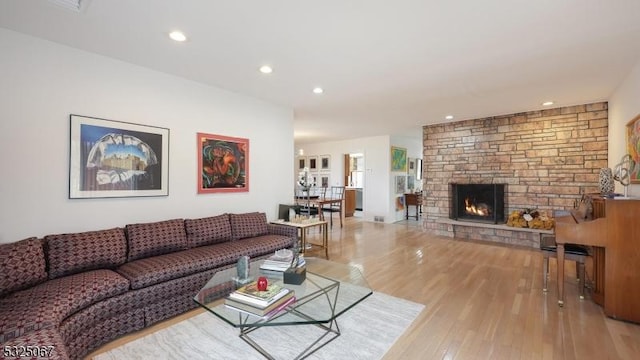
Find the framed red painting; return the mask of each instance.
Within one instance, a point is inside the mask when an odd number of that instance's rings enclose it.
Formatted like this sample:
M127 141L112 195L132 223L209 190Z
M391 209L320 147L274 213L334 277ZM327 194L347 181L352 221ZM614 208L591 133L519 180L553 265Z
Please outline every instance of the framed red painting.
M197 136L198 178L198 194L212 193L245 192L249 192L249 139L212 134L198 133Z

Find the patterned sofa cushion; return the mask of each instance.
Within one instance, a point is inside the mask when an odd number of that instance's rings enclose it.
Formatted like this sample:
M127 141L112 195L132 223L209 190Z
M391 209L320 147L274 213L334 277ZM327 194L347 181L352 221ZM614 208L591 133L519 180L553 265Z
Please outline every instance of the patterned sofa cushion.
M138 260L124 264L117 269L119 273L130 281L132 290L140 289L197 273L201 273L211 269L222 268L226 266L234 266L240 256L249 255L252 259L265 255L270 255L277 250L291 247L296 239L280 235L265 235L258 237L220 243Z
M116 271L129 280L132 289L139 289L170 280L175 279L199 272L220 267L227 264L235 263L242 254L238 252L234 242L226 242L157 256L150 257L129 262L119 267Z
M214 244L221 242L229 241L232 239L231 226L228 213L216 216L197 219L185 219L185 226L189 247L194 247Z
M266 215L265 213L253 212L254 213L234 214L229 214L232 231L232 236L233 240L247 238L264 235L268 234L268 229Z
M146 299L136 295L135 291L126 291L128 292L108 298L91 305L75 313L63 320L59 327L60 332L64 341L68 343L79 336L88 329L92 328L118 315L135 313L136 308L142 308L146 305ZM144 319L141 324L144 325Z
M287 236L269 234L267 235L259 236L250 238L246 238L241 240L232 242L235 246L235 251L243 255L246 255L253 259L266 255L272 255L277 250L287 248L291 248L298 239Z
M47 279L45 258L42 243L39 239L33 237L12 243L0 245L0 297L15 291L23 289L37 284Z
M123 228L114 228L114 229L67 234L49 235L45 237L47 253L47 257L49 264L49 277L52 279L66 275L77 273L82 271L103 268L114 268L125 262L126 258L126 240Z
M63 319L76 312L104 299L124 293L129 289L129 281L112 270L101 269L84 272L50 280L25 290L16 292L0 300L0 325L0 343L32 331L53 326L57 327Z
M128 261L139 259L147 257L185 249L187 248L187 243L184 220L182 219L169 220L151 223L132 224L126 225L128 241Z
M118 337L144 328L145 324L143 305L146 299L136 296L130 292L106 299L90 306L70 316L60 324L59 331L62 338L72 359L92 359L84 356L102 345Z

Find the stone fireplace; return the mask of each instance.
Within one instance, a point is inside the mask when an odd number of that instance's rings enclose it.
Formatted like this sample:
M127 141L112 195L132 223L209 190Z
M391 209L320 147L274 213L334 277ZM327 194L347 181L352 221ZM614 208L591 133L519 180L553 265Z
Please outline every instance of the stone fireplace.
M554 210L570 210L583 193L598 192L599 169L608 167L608 103L599 103L580 105L423 126L423 229L435 234L455 238L488 241L534 247L539 247L539 235L548 231L532 229L516 229L505 225L504 221L511 212L532 209L550 212ZM460 206L466 209L465 196L457 195L456 205L459 209L453 209L450 184L505 184L503 209L499 210L500 204L494 204L490 194L484 200L476 197L474 207L483 209L487 206L496 219L486 220L485 216L460 214Z
M450 219L462 221L481 222L496 224L503 224L505 221L505 188L506 184L465 184L449 183L450 191Z

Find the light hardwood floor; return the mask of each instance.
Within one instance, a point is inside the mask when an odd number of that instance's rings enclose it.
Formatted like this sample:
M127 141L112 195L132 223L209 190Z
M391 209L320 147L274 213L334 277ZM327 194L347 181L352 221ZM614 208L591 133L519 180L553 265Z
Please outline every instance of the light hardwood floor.
M555 281L555 261L551 260L551 277L549 283L549 294L542 293L542 256L537 250L510 247L438 237L422 231L419 221L412 220L391 224L363 222L356 218L348 218L343 229L334 223L330 238L330 260L353 264L361 269L373 290L424 304L425 308L404 335L399 339L385 356L384 360L397 359L640 359L640 326L607 318L601 308L589 299L579 300L574 266L568 266L566 278L566 297L564 309L557 307ZM196 310L107 344L89 356L105 351L203 312Z

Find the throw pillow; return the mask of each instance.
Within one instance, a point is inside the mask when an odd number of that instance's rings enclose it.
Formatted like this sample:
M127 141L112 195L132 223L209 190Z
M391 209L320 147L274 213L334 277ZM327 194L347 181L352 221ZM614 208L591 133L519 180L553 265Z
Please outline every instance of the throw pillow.
M185 227L183 219L169 220L151 223L132 224L126 225L128 241L128 261L171 252L187 249L187 243Z
M231 225L228 214L225 214L216 216L197 219L185 219L185 225L189 247L194 247L208 245L223 242L230 241L232 237Z
M49 264L49 276L51 279L88 270L104 268L114 268L126 261L126 240L123 228L113 228L113 229L66 234L52 235L45 236L47 253L47 257Z
M37 284L46 280L47 278L45 258L42 243L43 242L35 237L31 237L17 242L0 245L0 296L2 296Z
M268 234L268 227L265 213L253 212L254 213L234 214L229 214L232 231L232 236L234 240L259 236Z

